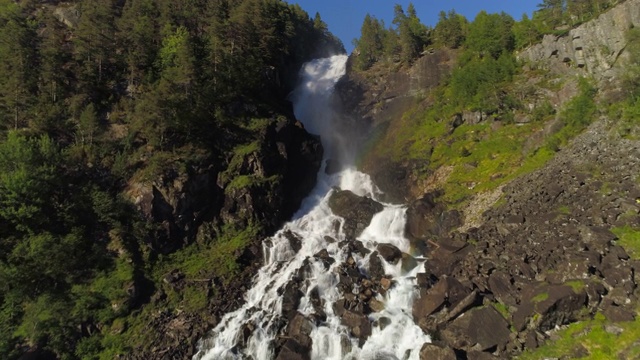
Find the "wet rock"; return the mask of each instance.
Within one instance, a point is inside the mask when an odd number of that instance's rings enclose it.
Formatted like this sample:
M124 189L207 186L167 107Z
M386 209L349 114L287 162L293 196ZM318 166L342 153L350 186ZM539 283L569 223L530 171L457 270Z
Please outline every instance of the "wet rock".
M314 255L314 258L321 260L325 268L325 269L329 269L330 266L334 263L335 263L335 259L331 257L326 249L323 249Z
M370 299L372 300L369 300L368 304L370 308L373 312L380 312L384 310L385 309L385 305L382 302L375 299Z
M369 263L368 274L371 279L381 279L385 274L382 262L378 256L379 255L377 251L375 251L370 255L369 259Z
M457 358L455 353L452 348L445 347L430 343L425 343L422 347L420 351L420 360L456 360Z
M300 284L294 281L290 281L285 287L282 292L282 313L285 318L290 319L297 314L297 310L301 299L304 295L300 289Z
M414 318L417 323L421 325L425 323L426 319L429 315L433 314L442 308L445 304L446 298L445 294L440 291L435 291L427 293L414 302L412 309L412 313Z
M297 253L301 248L302 246L302 241L300 237L300 236L289 230L288 230L284 232L285 239L286 238L289 242L290 246L293 251Z
M275 360L310 360L309 349L308 349L301 345L293 339L290 339L285 342Z
M408 273L414 269L418 266L418 263L416 259L412 256L406 253L402 253L401 260L401 269L403 273Z
M340 190L333 193L330 198L328 203L333 213L345 219L343 229L347 237L354 238L358 236L370 223L374 215L384 209L383 205L367 197L361 197L348 190Z
M313 329L313 327L310 321L304 317L304 315L297 313L289 323L287 327L287 335L295 340L302 346L309 349L311 348L312 342L310 335Z
M325 163L326 163L325 170L325 174L330 175L334 174L342 170L342 165L338 160L332 159L327 159Z
M382 258L389 263L394 265L398 263L398 262L402 257L402 252L398 248L393 245L389 244L379 244L377 247L377 251Z
M427 194L420 199L415 201L408 207L407 212L406 234L411 238L416 239L425 239L431 237L435 237L444 235L454 228L461 225L461 219L460 214L456 211L447 211L444 205L436 203L435 199L441 194L437 192L433 192Z
M423 273L422 272L417 274L416 279L417 277L417 283L418 287L425 289L427 289L431 287L436 283L437 283L437 278L431 274Z
M381 288L385 290L389 290L393 285L393 281L391 279L384 277L380 279L380 284Z
M346 310L341 316L341 323L349 328L353 336L359 339L360 346L362 346L368 337L371 335L372 331L371 324L368 318L364 314L357 312Z

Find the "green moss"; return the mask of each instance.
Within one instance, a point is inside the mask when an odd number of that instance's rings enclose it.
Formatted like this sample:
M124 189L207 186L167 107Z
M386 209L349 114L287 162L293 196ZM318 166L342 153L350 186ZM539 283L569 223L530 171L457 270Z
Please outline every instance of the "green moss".
M547 300L549 296L549 294L544 292L538 294L531 299L532 302L537 303Z
M570 286L573 290L575 293L579 293L583 291L585 287L585 283L583 281L579 280L573 280L565 283L564 285Z
M625 248L631 257L635 259L640 259L640 229L628 226L622 227L617 227L610 230L618 237L617 244Z
M232 181L227 185L226 190L233 190L240 189L252 186L263 185L261 184L269 183L273 185L278 183L281 179L281 175L274 175L268 178L264 178L254 175L241 175L234 177Z
M559 214L568 215L572 212L571 211L570 208L566 205L562 205L558 207L557 211Z
M231 190L245 188L255 183L256 181L256 177L252 175L239 175L234 178L231 181L227 186L227 189Z

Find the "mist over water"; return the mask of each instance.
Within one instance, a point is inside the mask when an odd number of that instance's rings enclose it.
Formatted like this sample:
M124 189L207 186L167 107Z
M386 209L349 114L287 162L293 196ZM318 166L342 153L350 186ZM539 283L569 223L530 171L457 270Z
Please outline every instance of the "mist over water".
M283 331L282 291L293 277L303 273L304 278L300 290L304 293L297 311L310 319L317 311L312 302L313 293L317 293L322 301L322 308L327 320L313 323L311 334L312 346L310 355L312 359L367 359L386 360L397 359L418 360L421 346L430 340L413 321L411 314L412 304L417 295L415 280L416 273L423 268L418 258L419 265L408 271L402 269L401 262L396 265L388 264L380 257L385 273L393 277L394 284L384 296L377 294L376 299L384 304L383 310L369 314L368 318L372 324L372 334L362 343L350 334L350 329L343 325L340 318L334 311L334 303L344 297L337 286L340 280L339 268L351 255L360 273L367 274L371 255L379 243L390 243L406 253L410 252L408 239L404 238L405 208L397 205L384 204L384 210L376 214L369 225L358 238L370 252L364 256L349 251L343 242L347 238L341 228L345 220L334 215L328 205L328 200L336 187L378 200L380 192L368 175L348 167L332 175L326 175L323 166L318 175L318 182L312 193L304 200L300 209L291 221L272 237L263 242L264 265L253 280L252 288L245 295L246 304L236 311L225 315L216 328L199 343L199 350L193 359L249 359L262 360L275 359L274 344ZM335 84L345 72L347 56L336 56L326 59L319 59L306 64L301 73L301 83L291 96L296 116L310 133L321 135L326 158L338 159L348 166L351 154L349 137L336 131L335 116L332 104L332 94ZM288 231L301 238L301 250L294 252L286 235ZM325 249L335 262L328 267L313 255ZM252 334L247 338L247 328Z

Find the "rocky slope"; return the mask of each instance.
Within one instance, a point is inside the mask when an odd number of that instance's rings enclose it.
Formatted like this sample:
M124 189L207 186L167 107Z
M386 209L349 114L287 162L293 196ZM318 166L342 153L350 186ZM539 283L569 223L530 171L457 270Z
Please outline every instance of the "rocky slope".
M617 237L610 230L626 226L638 227L640 223L638 199L640 192L637 176L640 170L640 141L620 138L609 119L601 119L560 153L544 168L522 177L505 187L502 204L486 212L483 225L464 232L454 232L449 235L423 237L423 241L429 241L428 260L425 266L426 275L421 284L421 299L414 304L413 315L427 333L437 334L435 344L468 353L469 358L478 358L469 353L478 350L491 353L498 358L512 357L525 349L535 349L549 337L549 330L570 322L586 319L599 310L611 321L627 321L635 319L637 302L638 261L630 258L625 249L616 244ZM431 223L425 217L408 221ZM412 207L420 206L423 201L419 200Z
M573 322L592 319L596 313L606 317L608 331L618 332L615 322L635 321L639 301L637 291L639 262L618 236L622 229L638 229L640 225L640 140L621 135L618 119L602 114L584 133L572 140L537 170L505 182L489 193L480 194L457 210L451 210L442 200L442 188L451 173L450 167L443 166L428 174L427 186L416 186L418 169L428 164L430 153L421 161L398 161L376 152L364 154L362 166L393 201L409 203L406 234L412 241L415 251L426 255L425 272L417 277L421 296L412 309L415 322L435 340L423 348L421 359L471 359L510 358L537 348L554 336L555 330ZM529 89L532 95L523 96L531 110L546 101L556 114L577 94L577 77L591 77L598 88L598 97L613 101L620 97L621 79L628 61L626 31L639 24L640 1L629 0L562 36L547 35L541 43L520 52L517 57L525 61L525 72L515 81L514 90ZM401 120L417 108L427 108L438 99L422 98L419 93L434 88L453 67L455 52L425 54L410 70L386 73L376 69L366 75L350 73L340 88L345 103L356 108L348 115L363 117L373 129L374 142L384 136L391 138L407 123ZM480 124L490 122L491 129L496 131L505 126L500 119L490 119L484 114L464 111L449 119L440 119L451 135L461 124ZM523 152L532 144L540 144L562 125L557 114L525 136L529 138ZM567 358L595 356L594 350L580 345ZM428 63L423 82L409 78L422 65ZM532 120L520 109L514 116L516 123L527 124ZM378 291L381 279L371 276L373 291ZM617 352L627 354L638 349L632 345ZM557 85L537 87L549 79ZM467 215L475 212L479 215L473 219ZM471 170L483 165L469 165Z

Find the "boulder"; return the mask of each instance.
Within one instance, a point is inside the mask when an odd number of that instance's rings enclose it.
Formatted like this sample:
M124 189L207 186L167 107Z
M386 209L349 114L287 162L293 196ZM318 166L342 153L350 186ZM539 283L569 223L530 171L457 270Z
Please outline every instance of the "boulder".
M483 307L471 310L447 325L441 332L441 336L445 343L454 348L467 351L474 350L487 351L492 352L497 350L502 351L510 339L510 333L509 324L499 312L492 306Z
M611 304L604 307L603 313L608 320L614 322L622 322L631 321L635 320L635 316L636 316L635 312L629 310L623 307L618 306Z
M414 269L418 266L418 261L412 256L406 253L402 253L401 260L401 269L403 273L408 273Z
M453 229L461 225L461 215L456 211L447 211L445 206L434 201L441 194L438 192L432 192L411 203L407 210L406 233L408 237L415 239L424 239L441 236L446 234Z
M355 311L345 310L340 318L342 324L346 326L350 329L351 335L359 339L360 346L362 346L366 340L372 333L372 327L370 322L366 315L360 312Z
M309 360L312 343L312 339L310 337L311 332L313 329L311 322L300 313L296 313L287 326L286 333L287 339L277 355L276 360Z
M325 268L325 269L329 269L329 267L336 261L329 254L327 250L328 249L323 249L314 255L314 258L319 259L323 264Z
M282 313L285 318L290 319L297 314L297 310L301 299L305 294L300 290L300 284L292 280L281 290L282 302Z
M377 247L377 251L382 258L389 263L394 265L398 263L398 262L402 257L402 252L398 248L393 245L389 244L379 244Z
M585 289L575 291L572 287L564 285L548 285L544 284L523 290L522 299L522 303L514 314L513 318L515 326L517 330L523 330L531 320L531 325L543 332L567 323L578 320L582 310L588 305L588 298Z
M465 309L472 306L475 302L477 293L472 299L467 299L471 291L453 277L443 277L431 288L427 290L422 289L420 298L415 301L412 308L412 314L417 324L427 332L433 331L436 324L428 317L439 311L445 306L452 309L454 308L465 299L469 302L468 306L463 306Z
M457 358L455 353L452 348L445 347L430 343L425 343L422 347L420 351L420 360L456 360Z
M343 229L347 238L354 238L361 234L364 229L369 225L374 215L384 209L383 205L369 198L359 196L348 190L338 190L333 193L329 200L329 206L334 214L344 218L344 224Z
M513 282L513 278L505 273L500 271L497 271L492 273L489 277L488 284L491 291L496 299L500 302L507 305L517 305L518 289L514 287Z
M370 255L369 260L368 274L369 278L376 280L381 279L385 275L384 268L378 254L377 250Z

